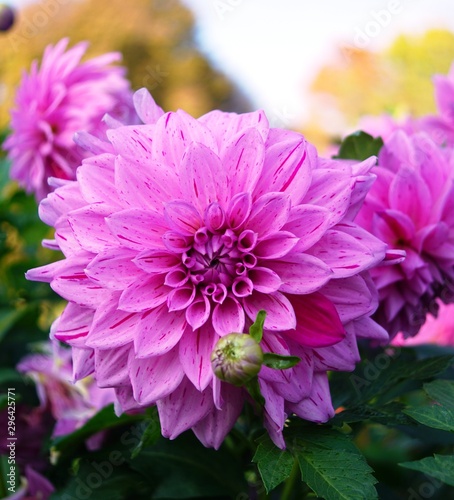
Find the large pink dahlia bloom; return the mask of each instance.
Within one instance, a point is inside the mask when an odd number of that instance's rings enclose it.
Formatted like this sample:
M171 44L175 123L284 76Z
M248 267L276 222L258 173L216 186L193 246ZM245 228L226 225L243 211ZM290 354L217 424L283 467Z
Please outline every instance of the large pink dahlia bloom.
M79 43L67 51L68 39L63 39L54 46L47 46L40 67L34 60L29 74L24 74L16 95L11 123L12 133L4 144L4 148L9 151L9 158L12 162L10 176L29 192L34 192L38 200L44 198L50 190L47 180L50 176L65 179L74 179L76 169L85 155L83 150L73 142L73 135L79 131L86 131L98 135L104 131L105 126L100 120L107 113L121 120L133 120L132 95L128 81L124 78L125 68L110 65L121 58L120 53L109 53L84 62L80 61L87 48L88 43Z
M368 172L376 160L357 163L318 159L315 149L298 133L270 128L263 112L239 115L213 111L196 120L182 111L164 114L144 89L134 95L137 111L145 125L119 126L107 131L108 142L83 139L94 155L84 160L77 172L77 182L66 182L40 204L40 217L55 228L55 240L45 244L60 248L66 259L28 272L28 279L45 281L70 303L52 328L52 336L73 346L75 378L95 372L98 385L115 388L121 411L157 404L164 436L173 438L190 427L206 446L218 447L240 413L247 394L245 390L218 380L211 370L210 355L217 340L228 333L245 331L261 309L267 312L262 350L301 357L299 365L284 371L262 367L258 378L265 401L264 423L277 445L284 446L282 431L286 417L291 414L322 423L333 415L327 376L327 370L352 370L358 359L357 336L387 340L387 333L369 318L377 306L377 295L367 270L384 259L386 245L352 221L375 177Z
M428 311L436 314L438 297L445 303L454 302L454 158L452 150L439 148L426 133L420 133L409 136L404 131L396 131L386 142L379 155L378 167L373 171L379 176L369 193L357 219L360 224L392 247L406 252L406 258L399 265L388 267L380 266L371 271L380 296L380 306L376 315L376 320L387 329L392 337L400 331L406 336L415 335L424 322Z

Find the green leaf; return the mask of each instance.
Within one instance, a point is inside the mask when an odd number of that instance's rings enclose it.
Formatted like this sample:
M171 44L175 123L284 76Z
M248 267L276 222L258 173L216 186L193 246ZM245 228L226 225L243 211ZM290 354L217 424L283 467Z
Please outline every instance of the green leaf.
M436 478L451 486L454 486L454 455L446 456L434 454L434 457L427 457L421 460L417 461L400 463L399 465L406 468L418 471Z
M23 307L16 309L3 309L5 308L0 309L0 342L10 328L27 312L27 307Z
M377 408L369 405L360 405L349 408L337 414L330 422L331 424L336 426L345 423L350 423L361 422L368 420L390 426L401 425L417 425L414 421L403 413L405 406L400 403L390 403L382 407Z
M131 458L135 458L141 453L144 448L154 445L158 440L161 436L161 431L158 413L157 412L156 407L152 407L152 413L150 419L144 421L144 424L148 423L146 426L138 443L131 453Z
M375 138L368 134L362 131L357 131L344 139L340 147L338 155L334 158L345 159L354 159L362 161L372 156L377 156L383 144L383 140L379 137Z
M306 426L292 432L291 449L298 461L303 480L318 496L328 500L362 500L366 498L371 500L378 498L374 485L377 481L372 475L373 470L368 466L364 457L345 434L329 429Z
M423 385L424 390L430 398L436 401L442 405L454 409L454 381L440 379Z
M262 394L261 393L260 387L257 375L247 382L246 382L244 386L249 393L253 400L262 408L265 404L265 400Z
M53 446L56 451L67 451L71 452L81 444L85 439L98 432L124 425L131 424L131 425L143 422L145 416L141 415L131 415L123 414L118 417L114 412L113 405L109 405L101 410L89 420L80 428L71 434L56 438L53 442ZM147 424L143 424L144 428Z
M265 487L267 493L268 493L289 477L293 467L294 459L291 453L287 450L282 450L277 447L267 435L259 439L259 443L257 447L256 452L252 460L256 463Z
M408 415L418 422L432 428L439 429L447 431L454 432L454 410L441 405L437 402L427 404L417 407L404 410L404 413Z
M217 451L205 448L191 433L186 433L172 441L163 438L155 445L142 451L138 457L130 461L131 467L140 474L155 487L152 499L176 499L200 497L213 499L219 496L231 498L235 498L240 493L246 493L248 488L244 478L244 473L237 459L223 448Z
M262 310L260 310L257 314L257 316L255 322L250 326L249 331L249 335L251 335L257 343L260 343L262 339L263 333L263 329L266 316L266 311Z
M264 353L263 364L271 368L279 370L291 368L300 362L300 358L295 356L288 356L280 355L273 353Z
M115 460L111 460L112 455L89 461L86 459L80 460L77 465L77 470L73 474L64 488L60 489L50 496L51 500L70 500L83 499L102 500L106 499L111 500L123 500L127 498L133 498L139 500L143 500L152 498L152 489L140 474L130 469L121 453L117 451L115 456Z

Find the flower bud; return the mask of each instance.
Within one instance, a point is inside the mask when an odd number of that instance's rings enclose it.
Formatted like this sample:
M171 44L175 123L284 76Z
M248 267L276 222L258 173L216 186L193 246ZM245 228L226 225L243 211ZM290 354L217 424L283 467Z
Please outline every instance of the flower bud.
M258 374L263 363L263 352L259 344L251 335L239 333L231 333L219 339L211 355L211 360L213 372L219 379L237 386L242 386Z
M5 4L0 4L0 30L1 32L5 32L7 31L13 26L15 18L15 14L13 9L9 6Z

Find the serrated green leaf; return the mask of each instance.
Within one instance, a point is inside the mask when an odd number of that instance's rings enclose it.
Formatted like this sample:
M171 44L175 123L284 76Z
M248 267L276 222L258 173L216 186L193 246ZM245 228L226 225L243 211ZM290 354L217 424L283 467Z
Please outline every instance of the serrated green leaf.
M345 159L354 159L362 161L372 156L377 156L383 144L383 140L379 137L375 138L368 134L362 131L357 131L344 139L340 147L338 155L334 158Z
M454 409L454 381L440 379L423 385L424 390L430 398L436 401L442 405L446 407Z
M291 453L287 450L282 450L277 447L267 435L261 438L256 450L256 452L252 460L256 463L266 490L268 493L289 477L293 467L294 459Z
M328 500L362 500L366 498L371 500L378 498L374 485L377 481L372 475L373 470L369 466L364 457L345 434L332 430L325 429L321 432L309 427L299 429L299 435L292 432L292 440L291 449L298 461L303 479L318 496Z
M427 457L421 460L417 461L400 463L399 465L406 468L418 471L436 478L449 485L454 486L454 455L446 456L434 454L434 457Z
M407 409L403 412L408 415L418 422L432 428L453 432L454 432L454 410L440 405L439 403L435 402L418 407Z
M263 364L268 367L279 370L288 369L294 366L300 362L300 358L295 356L287 356L281 355L274 353L264 353L263 360Z
M378 408L367 405L361 405L350 408L339 413L329 422L333 425L337 425L344 422L349 423L360 422L368 420L386 425L417 425L413 420L403 413L405 406L399 403L390 403L382 407Z

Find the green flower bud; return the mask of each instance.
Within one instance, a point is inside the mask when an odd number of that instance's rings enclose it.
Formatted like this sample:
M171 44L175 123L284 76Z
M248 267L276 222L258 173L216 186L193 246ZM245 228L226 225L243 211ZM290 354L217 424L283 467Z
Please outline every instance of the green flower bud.
M211 360L213 372L219 379L237 386L242 386L256 376L259 372L263 363L263 352L259 344L251 335L239 333L231 333L219 339L211 355Z

